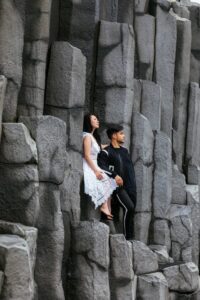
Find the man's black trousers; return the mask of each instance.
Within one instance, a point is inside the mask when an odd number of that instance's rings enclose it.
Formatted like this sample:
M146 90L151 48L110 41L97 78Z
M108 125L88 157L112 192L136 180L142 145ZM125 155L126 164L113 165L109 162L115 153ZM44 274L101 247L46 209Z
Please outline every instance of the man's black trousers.
M123 211L123 226L124 234L127 240L132 239L133 239L133 219L135 204L135 197L129 193L128 192L128 191L123 188L119 188L113 193L112 202L112 213L114 216L114 221L115 219L116 221L119 216L119 206L122 207Z

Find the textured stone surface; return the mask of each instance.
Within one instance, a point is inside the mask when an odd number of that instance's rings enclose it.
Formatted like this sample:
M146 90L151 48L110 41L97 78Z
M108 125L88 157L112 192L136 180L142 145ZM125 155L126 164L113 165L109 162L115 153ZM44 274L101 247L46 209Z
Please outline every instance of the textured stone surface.
M172 205L170 211L170 229L171 233L172 249L171 248L172 253L172 257L173 257L175 261L183 261L187 262L192 261L192 228L191 215L191 211L190 207L183 205Z
M3 123L2 126L2 138L0 152L0 162L11 163L37 163L38 158L37 154L37 150L35 142L31 137L29 132L25 125L21 123Z
M186 204L186 185L185 178L184 174L180 173L178 169L177 165L173 165L172 172L172 203L174 204L178 204L182 205Z
M169 256L167 249L167 247L166 246L156 245L149 245L149 248L156 254L158 259L158 263L161 264L173 263L173 259L170 257Z
M19 96L18 115L34 116L43 115L44 100L44 96L46 80L46 63L48 47L49 36L50 30L50 19L52 0L38 0L30 3L26 7L26 15L24 43L23 60L23 72L22 85Z
M164 276L166 277L168 284L170 290L172 290L180 292L190 292L194 291L198 288L199 282L198 273L198 269L197 267L194 263L190 262L189 263L168 267L163 269Z
M147 13L149 5L149 0L136 0L135 3L135 10L134 8L135 13L142 14Z
M1 125L2 121L3 109L4 105L5 93L6 93L7 79L4 77L6 76L0 75L0 140L1 142L2 127Z
M187 196L187 205L190 207L191 211L192 231L192 260L198 267L199 263L199 240L200 220L200 215L199 196L199 186L197 185L188 185L186 186Z
M39 195L38 170L35 165L26 165L0 164L0 192L1 196L0 201L0 219L13 222L18 222L27 225L34 226L38 215L39 209Z
M0 273L0 295L2 292L2 288L4 281L4 274L1 270Z
M21 117L19 122L23 122L29 130L34 140L35 140L38 152L38 163L39 177L40 181L45 181L52 182L58 184L63 182L65 166L66 154L66 124L59 119L51 116L43 116L39 117Z
M162 108L161 129L171 138L172 121L173 105L173 94L174 72L175 65L176 43L176 35L177 31L176 26L176 21L175 17L171 14L165 11L157 4L156 11L156 32L155 55L155 79L157 83L161 86L162 90Z
M32 275L30 256L28 246L25 240L15 235L9 235L3 234L5 235L0 235L0 246L1 264L4 269L4 275L6 279L4 283L2 291L1 298L6 300L10 299L11 300L24 300L33 299L34 292L34 288L33 273Z
M4 104L3 120L7 122L9 121L12 122L16 120L16 116L18 96L19 90L21 85L22 75L22 57L24 41L23 39L24 31L22 16L21 16L18 3L11 0L2 0L0 3L0 16L1 20L0 33L0 74L4 75L8 80L5 97ZM10 26L10 19L16 25L14 26Z
M48 74L47 85L46 104L54 106L64 108L80 107L84 105L85 97L85 80L86 64L86 60L80 50L72 46L66 42L56 42L52 45L50 63Z
M178 166L181 171L184 158L185 144L186 133L187 125L187 114L188 94L190 75L190 63L191 41L191 23L189 20L177 17L177 34L176 57L175 69L174 88L174 93L173 116L173 143L174 161Z
M155 30L155 19L153 16L149 15L137 15L139 16L135 16L135 21L134 25L136 36L136 49L137 56L135 73L135 77L141 79L152 80L154 61L154 52Z
M153 224L153 242L154 244L167 246L168 251L169 251L171 247L171 243L170 232L169 225L167 220L163 220L157 219L159 220L155 220Z
M144 274L147 273L154 272L158 270L158 263L157 256L143 243L139 241L134 241L136 240L132 241L133 259L133 269L137 276L138 275Z
M157 272L155 273L151 273L146 275L142 275L138 276L137 283L137 299L145 300L146 299L163 300L167 300L169 299L168 288L168 284L165 277L162 273Z
M200 158L200 146L199 139L200 133L199 129L200 119L200 93L199 84L192 82L190 85L190 90L188 108L188 124L187 131L186 152L186 164L193 167L193 172L195 172L197 167L199 166L200 161L199 156ZM195 183L196 182L192 182L193 176L191 171L190 177L187 178L189 183Z
M83 298L88 300L92 298L110 300L110 293L108 276L109 258L109 244L108 246L109 230L105 224L97 222L85 222L87 221L74 224L73 228L72 237L72 246L73 252L72 263L73 269L71 270L70 287L71 285L70 292L71 296L78 300Z
M149 230L151 218L151 213L149 212L142 212L140 213L135 213L134 216L134 239L137 240L138 240L146 244L148 243L149 234Z
M161 132L158 132L155 137L154 158L155 165L154 172L153 195L154 216L158 218L163 218L163 219L167 218L167 214L169 210L171 202L172 192L172 174L171 151L171 142L167 135Z

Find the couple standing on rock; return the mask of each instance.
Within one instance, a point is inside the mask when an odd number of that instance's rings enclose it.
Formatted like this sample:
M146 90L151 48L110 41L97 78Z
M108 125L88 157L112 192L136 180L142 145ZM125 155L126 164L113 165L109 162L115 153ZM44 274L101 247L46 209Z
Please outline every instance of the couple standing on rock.
M123 207L123 222L124 234L127 240L129 239L133 239L133 215L136 202L136 186L134 168L127 149L121 146L124 142L125 136L122 125L112 125L107 130L107 134L110 141L110 145L101 145L101 140L98 133L99 123L98 117L93 114L88 114L84 116L83 135L83 161L84 183L84 192L89 195L95 206L95 208L100 207L102 218L109 220L114 219L110 209L114 210L118 206ZM114 214L114 218L117 218L118 216ZM111 205L111 196L112 198L112 208Z

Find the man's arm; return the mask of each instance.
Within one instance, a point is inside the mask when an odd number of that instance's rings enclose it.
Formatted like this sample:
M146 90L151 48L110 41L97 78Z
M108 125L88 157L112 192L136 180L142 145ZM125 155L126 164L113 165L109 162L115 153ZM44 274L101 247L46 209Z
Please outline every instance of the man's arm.
M108 151L104 149L103 151L102 149L98 155L98 166L109 176L113 178L115 178L117 175L118 174L114 171L109 169L109 160Z

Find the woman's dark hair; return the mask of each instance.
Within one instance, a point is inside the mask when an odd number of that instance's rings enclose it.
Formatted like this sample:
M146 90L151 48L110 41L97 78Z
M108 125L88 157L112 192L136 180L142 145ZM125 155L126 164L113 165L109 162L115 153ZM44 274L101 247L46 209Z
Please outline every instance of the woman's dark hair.
M84 117L83 127L83 131L86 132L91 133L93 129L91 123L91 116L95 116L98 120L99 119L97 115L93 114L86 114ZM95 129L95 132L94 130L93 135L97 142L100 147L101 147L101 139L97 129Z

